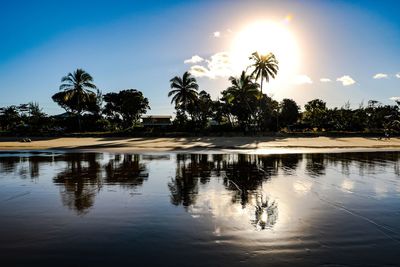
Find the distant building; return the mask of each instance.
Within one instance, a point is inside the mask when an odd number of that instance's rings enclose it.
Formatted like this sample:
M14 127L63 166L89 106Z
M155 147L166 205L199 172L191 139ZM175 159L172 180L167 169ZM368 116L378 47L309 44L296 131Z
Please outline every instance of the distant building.
M142 116L142 123L144 127L164 127L169 126L173 123L171 122L172 116L166 115L145 115L147 116Z

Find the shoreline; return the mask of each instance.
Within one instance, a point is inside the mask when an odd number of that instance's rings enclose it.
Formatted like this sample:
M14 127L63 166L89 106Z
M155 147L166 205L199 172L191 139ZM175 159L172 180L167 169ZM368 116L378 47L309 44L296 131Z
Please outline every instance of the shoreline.
M7 138L0 138L0 151L4 152L33 151L64 151L139 153L175 152L180 153L196 152L205 153L234 153L267 154L306 153L337 153L360 152L379 152L400 151L400 138L398 137L387 140L365 137L250 137L198 137L176 138L122 138L116 137L104 138L82 137L63 137L61 138L33 138L31 142L21 142Z

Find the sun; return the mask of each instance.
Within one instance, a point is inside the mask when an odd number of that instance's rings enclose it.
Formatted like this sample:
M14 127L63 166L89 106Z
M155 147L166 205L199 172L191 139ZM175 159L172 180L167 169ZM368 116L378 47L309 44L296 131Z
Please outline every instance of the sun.
M279 23L271 21L259 21L254 23L250 24L245 27L234 37L230 51L232 68L235 73L239 73L250 65L249 56L256 51L262 54L266 54L270 52L274 53L279 63L279 71L276 80L271 83L275 86L285 84L295 75L298 70L300 61L300 53L298 43L292 32L291 32L287 23Z

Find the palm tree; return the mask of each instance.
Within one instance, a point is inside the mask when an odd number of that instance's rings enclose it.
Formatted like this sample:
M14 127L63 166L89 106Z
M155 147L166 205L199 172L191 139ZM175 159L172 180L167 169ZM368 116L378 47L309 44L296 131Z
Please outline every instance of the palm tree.
M191 76L191 75L187 70L182 77L176 76L170 80L170 86L171 90L169 91L168 96L169 97L173 96L171 100L171 104L174 103L176 108L184 108L184 111L188 111L188 105L195 102L198 98L198 92L199 87L195 78Z
M253 64L249 66L254 68L254 69L251 75L254 76L256 80L260 78L261 90L261 95L263 92L263 82L264 78L268 83L270 79L270 78L274 78L277 74L279 68L278 66L278 62L274 54L273 53L269 53L265 55L263 55L257 52L253 52L249 59L253 61Z
M71 73L66 76L62 77L61 81L62 83L59 88L62 93L63 100L66 104L67 102L73 103L71 110L76 112L78 116L79 129L81 129L80 120L80 116L85 107L95 99L97 95L93 90L97 90L98 91L96 86L93 82L92 76L83 69L78 69Z
M228 101L234 103L237 107L241 106L244 108L239 108L238 112L243 114L240 115L249 118L252 114L254 116L252 106L259 96L259 90L258 92L259 84L252 81L252 76L247 75L245 71L242 71L241 76L238 78L231 76L229 79L232 85L225 90L225 94ZM251 115L245 114L249 112ZM248 112L244 111L247 109Z

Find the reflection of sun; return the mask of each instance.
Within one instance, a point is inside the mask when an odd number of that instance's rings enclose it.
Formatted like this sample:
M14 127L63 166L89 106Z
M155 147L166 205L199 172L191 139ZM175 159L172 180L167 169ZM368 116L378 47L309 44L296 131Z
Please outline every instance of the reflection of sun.
M282 23L277 23L269 21L260 21L249 25L237 34L233 41L230 54L231 56L232 67L235 73L239 73L244 70L249 66L249 56L256 51L262 54L266 54L270 52L274 53L279 63L279 70L276 83L279 83L283 81L287 81L296 73L299 66L300 58L299 48L296 40L286 24Z

